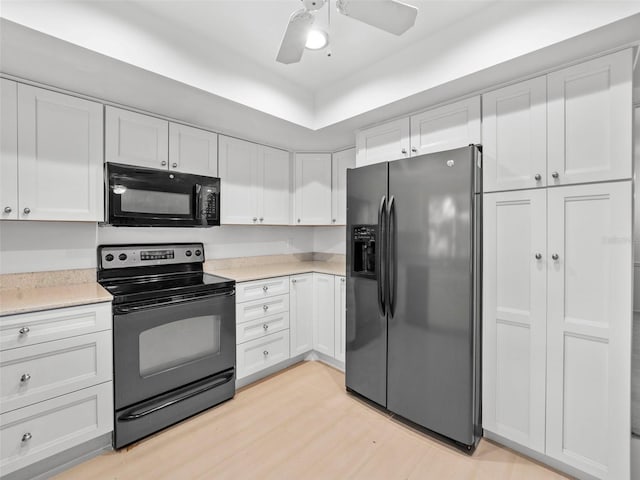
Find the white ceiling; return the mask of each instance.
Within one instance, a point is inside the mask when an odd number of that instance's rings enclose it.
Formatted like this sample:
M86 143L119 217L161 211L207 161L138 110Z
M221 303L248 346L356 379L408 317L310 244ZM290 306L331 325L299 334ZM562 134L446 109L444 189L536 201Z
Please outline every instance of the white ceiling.
M135 0L141 11L170 22L185 35L192 35L213 48L225 48L271 71L312 92L325 85L333 83L391 55L496 2L484 0L467 1L459 0L405 0L420 9L415 25L402 36L396 36L337 13L334 0L317 12L315 25L329 26L330 47L320 51L306 50L300 63L288 65L278 64L275 60L290 14L302 6L300 0ZM128 8L128 15L138 15L130 6L122 4L122 8ZM330 10L330 24L327 18ZM332 57L326 56L329 50Z

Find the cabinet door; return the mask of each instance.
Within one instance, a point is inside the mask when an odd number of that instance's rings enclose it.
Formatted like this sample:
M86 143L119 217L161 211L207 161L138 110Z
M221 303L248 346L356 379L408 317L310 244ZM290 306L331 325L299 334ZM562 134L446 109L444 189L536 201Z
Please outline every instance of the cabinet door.
M547 454L598 478L622 479L630 477L630 385L632 298L632 257L631 236L632 214L631 182L615 182L550 189L548 193L548 265L547 390Z
M485 94L482 99L483 188L485 192L494 191L532 188L546 185L547 130L546 119L546 77L542 76Z
M302 225L329 225L331 218L331 153L297 153L295 159L296 183L295 198L296 223Z
M256 224L258 220L258 212L256 185L258 149L258 144L220 135L219 140L219 172L221 180L221 224Z
M290 277L290 356L292 357L312 350L313 346L313 318L314 314L313 297L313 274L309 273Z
M257 170L258 174L257 184L259 223L274 225L289 225L291 221L291 162L289 152L260 145L258 153L259 157Z
M334 153L332 157L332 224L342 225L346 225L346 169L355 167L355 148L350 149Z
M552 185L632 178L632 50L625 50L620 52L567 68L548 75L548 184Z
M17 112L17 83L6 79L0 79L0 219L18 219L18 172L17 123L18 119Z
M483 254L483 428L544 454L545 444L546 280L547 259L546 250L546 192L542 190L525 190L484 195Z
M20 84L18 88L18 112L19 218L35 220L88 221L102 221L104 217L103 184L103 106L97 103L42 89Z
M168 161L168 122L161 119L113 107L107 106L105 120L105 161L109 162L161 169L166 169Z
M480 118L480 97L477 96L430 110L411 117L411 152L412 156L452 149L480 143L481 139Z
M346 342L346 281L345 277L340 277L336 276L334 280L334 297L335 311L334 315L335 325L335 330L334 334L335 338L334 355L335 359L341 362L345 362Z
M313 349L330 357L334 357L335 341L335 306L334 304L335 284L333 275L314 273L313 276L314 313L313 326Z
M358 132L356 136L356 166L361 166L404 158L409 156L410 142L410 124L408 118L402 118L364 130Z
M218 164L217 160L218 150L218 138L217 134L204 130L170 122L169 127L169 169L187 173L204 176L217 177L218 171Z

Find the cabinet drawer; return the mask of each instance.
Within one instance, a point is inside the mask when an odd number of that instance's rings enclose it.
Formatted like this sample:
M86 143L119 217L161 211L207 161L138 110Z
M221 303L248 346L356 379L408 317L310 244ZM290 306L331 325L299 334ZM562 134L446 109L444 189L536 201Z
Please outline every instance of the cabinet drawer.
M276 277L267 279L238 283L236 286L236 301L237 303L260 299L289 293L289 279L287 275L283 277Z
M7 316L0 318L0 350L5 350L17 347L26 346L99 331L110 330L112 325L111 308L110 302L97 304Z
M289 294L283 295L265 298L266 299L247 302L236 305L236 323L238 324L246 322L289 311Z
M237 324L236 337L236 341L238 344L266 336L289 328L289 312L283 312L276 315L272 315L247 322Z
M259 339L253 340L237 346L237 356L238 380L289 358L289 329L273 334L271 334Z
M113 403L112 398L112 382L105 383L0 415L0 471L5 475L33 463L107 433L112 430Z
M80 336L0 352L0 412L2 413L111 380L112 356L111 330Z

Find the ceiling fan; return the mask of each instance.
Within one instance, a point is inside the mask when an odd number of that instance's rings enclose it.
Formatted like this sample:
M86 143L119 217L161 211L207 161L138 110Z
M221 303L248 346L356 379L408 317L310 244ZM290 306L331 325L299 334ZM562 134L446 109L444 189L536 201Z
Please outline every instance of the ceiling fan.
M416 7L394 0L336 0L337 11L344 15L396 35L401 35L414 25L418 11ZM276 60L281 63L288 64L300 62L304 51L307 38L315 19L315 13L331 0L301 0L304 8L295 11L291 16L280 47Z

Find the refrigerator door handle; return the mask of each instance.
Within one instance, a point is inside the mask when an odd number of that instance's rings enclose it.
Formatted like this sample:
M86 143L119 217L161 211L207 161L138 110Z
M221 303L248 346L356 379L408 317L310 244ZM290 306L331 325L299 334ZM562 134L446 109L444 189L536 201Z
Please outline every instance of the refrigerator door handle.
M377 269L378 309L381 316L386 316L386 304L385 300L386 282L386 264L385 242L386 230L386 196L382 196L378 213L379 237L377 257Z
M392 319L395 314L397 287L397 243L396 239L397 231L397 226L395 202L395 196L390 197L388 209L388 239L386 245L388 251L387 255L388 261L387 267L388 301L388 310Z

